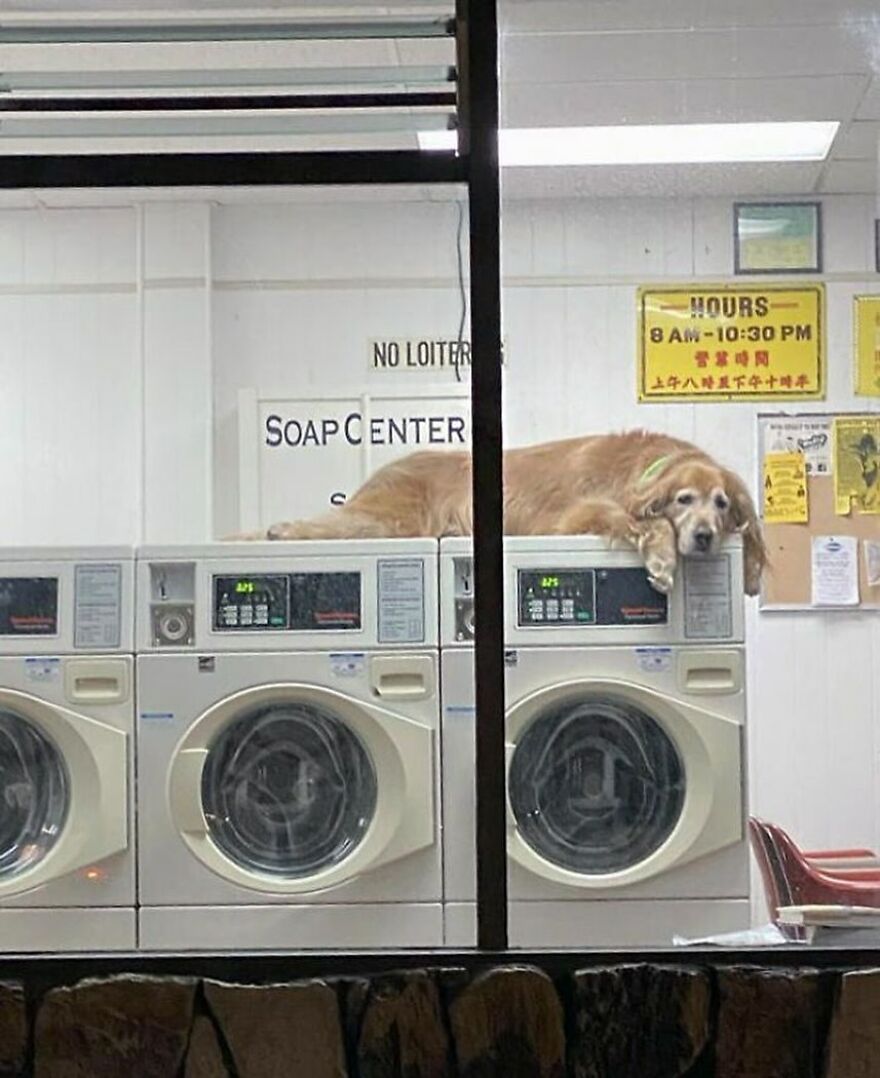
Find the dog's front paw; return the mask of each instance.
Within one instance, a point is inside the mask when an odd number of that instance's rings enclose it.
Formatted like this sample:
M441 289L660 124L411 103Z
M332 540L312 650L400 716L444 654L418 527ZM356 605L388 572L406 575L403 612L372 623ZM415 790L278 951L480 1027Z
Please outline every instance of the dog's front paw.
M286 522L281 522L272 525L267 529L266 538L270 540L288 540L297 538L296 529L296 525Z
M667 595L673 591L675 580L675 564L669 562L663 558L658 556L649 558L646 564L649 583L654 589L662 594Z

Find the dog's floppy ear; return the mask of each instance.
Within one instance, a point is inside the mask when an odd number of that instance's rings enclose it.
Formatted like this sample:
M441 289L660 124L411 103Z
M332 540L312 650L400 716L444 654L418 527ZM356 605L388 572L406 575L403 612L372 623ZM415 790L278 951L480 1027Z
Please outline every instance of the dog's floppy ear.
M730 515L734 530L742 533L744 548L744 560L745 590L748 595L755 595L759 592L762 573L769 564L769 553L764 541L760 522L751 496L743 481L733 472L722 468L725 491L730 500Z
M662 457L653 462L639 478L630 496L627 508L630 514L638 520L659 516L674 495L676 470L674 462L668 457Z

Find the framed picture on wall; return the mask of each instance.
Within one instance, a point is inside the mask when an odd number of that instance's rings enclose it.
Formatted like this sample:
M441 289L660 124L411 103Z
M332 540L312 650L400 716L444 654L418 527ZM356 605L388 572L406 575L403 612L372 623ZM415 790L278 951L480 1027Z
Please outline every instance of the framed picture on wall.
M736 274L767 273L821 273L822 266L821 202L767 203L734 203L734 246Z

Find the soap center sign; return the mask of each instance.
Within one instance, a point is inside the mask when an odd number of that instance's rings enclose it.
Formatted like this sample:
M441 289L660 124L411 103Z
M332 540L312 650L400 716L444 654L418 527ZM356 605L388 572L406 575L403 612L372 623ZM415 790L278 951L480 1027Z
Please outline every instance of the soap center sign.
M357 397L263 397L254 390L242 390L239 395L239 453L240 527L247 529L265 527L275 522L311 516L343 503L378 467L418 450L469 450L471 442L469 386L459 386L395 393L367 394Z

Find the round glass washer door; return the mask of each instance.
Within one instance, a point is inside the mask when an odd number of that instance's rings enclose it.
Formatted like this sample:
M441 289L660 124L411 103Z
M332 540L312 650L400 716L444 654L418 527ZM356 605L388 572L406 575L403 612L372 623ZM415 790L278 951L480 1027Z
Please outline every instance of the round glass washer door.
M201 802L211 839L226 857L244 870L289 879L305 878L338 864L350 856L362 842L375 815L378 790L376 770L364 743L346 722L327 707L293 701L248 707L220 730L207 747L201 782Z
M32 722L7 706L0 709L0 880L16 876L41 863L57 843L65 826L70 805L70 780L64 757L53 741Z
M520 836L543 859L566 870L587 875L609 874L626 870L644 861L668 839L682 816L685 798L685 767L677 747L660 723L645 710L630 702L604 693L585 694L551 705L540 711L520 735L511 757L508 774L508 797Z

